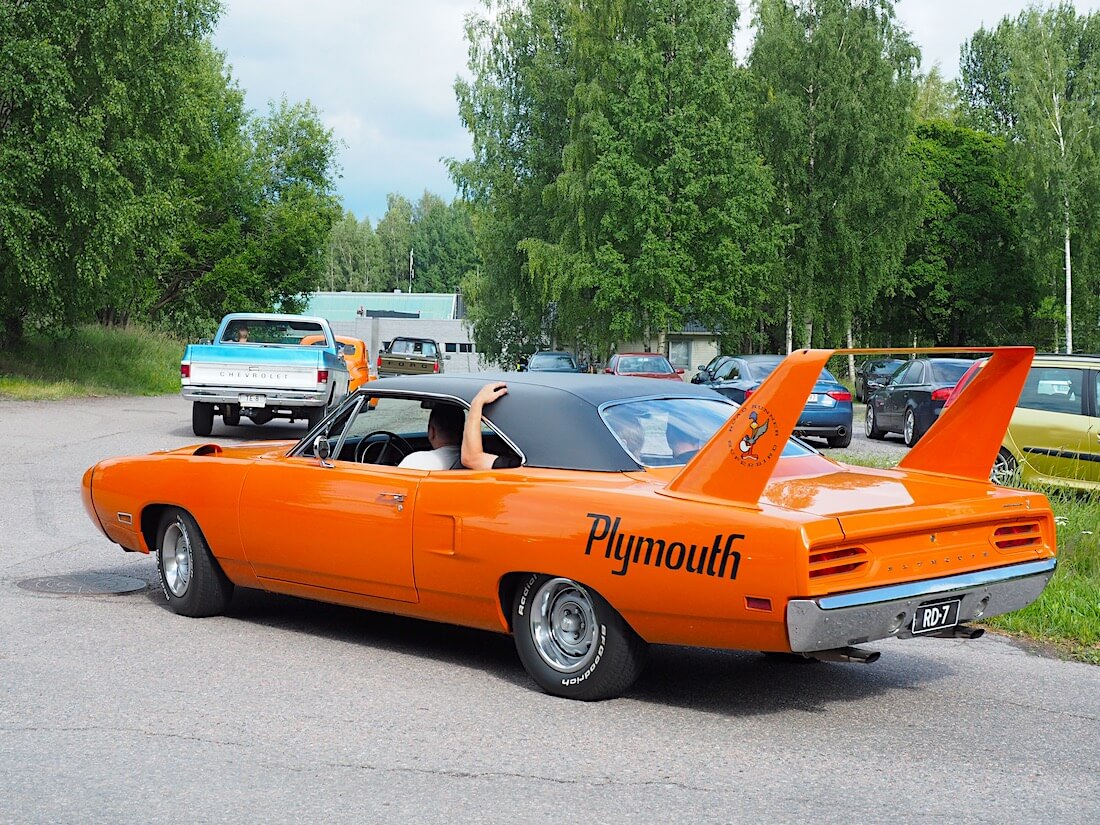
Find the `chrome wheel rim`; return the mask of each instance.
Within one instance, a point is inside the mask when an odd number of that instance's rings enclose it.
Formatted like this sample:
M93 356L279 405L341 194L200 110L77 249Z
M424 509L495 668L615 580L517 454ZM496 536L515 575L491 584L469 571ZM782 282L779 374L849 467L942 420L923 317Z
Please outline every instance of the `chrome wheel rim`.
M168 527L165 533L161 550L161 565L164 582L171 594L181 599L187 592L191 578L192 564L192 555L189 537L183 525L177 521Z
M915 425L914 417L912 412L908 411L905 416L904 421L904 440L907 445L911 445L913 440Z
M1019 476L1017 463L1011 454L1007 454L1003 451L999 451L995 459L990 476L991 482L1000 486L1018 486Z
M535 649L542 660L555 671L570 673L586 668L596 655L597 618L591 598L585 589L569 579L555 578L544 583L535 594L532 604L530 628Z
M865 417L865 433L869 438L874 430L874 412L872 407L868 404Z

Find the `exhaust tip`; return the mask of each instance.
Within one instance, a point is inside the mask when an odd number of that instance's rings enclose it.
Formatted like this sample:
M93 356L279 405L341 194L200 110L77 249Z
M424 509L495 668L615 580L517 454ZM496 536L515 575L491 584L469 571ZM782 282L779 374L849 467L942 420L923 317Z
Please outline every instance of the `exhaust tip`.
M853 647L846 647L827 650L816 651L806 654L821 661L870 664L878 660L882 654L878 651L871 651Z

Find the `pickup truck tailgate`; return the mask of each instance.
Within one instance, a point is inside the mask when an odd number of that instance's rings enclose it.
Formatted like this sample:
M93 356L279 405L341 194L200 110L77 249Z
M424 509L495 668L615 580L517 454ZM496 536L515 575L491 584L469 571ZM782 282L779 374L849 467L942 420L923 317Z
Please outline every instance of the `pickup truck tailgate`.
M296 389L314 389L317 385L317 367L313 366L253 365L244 366L240 364L222 363L192 362L190 377L191 385L231 386L245 388Z

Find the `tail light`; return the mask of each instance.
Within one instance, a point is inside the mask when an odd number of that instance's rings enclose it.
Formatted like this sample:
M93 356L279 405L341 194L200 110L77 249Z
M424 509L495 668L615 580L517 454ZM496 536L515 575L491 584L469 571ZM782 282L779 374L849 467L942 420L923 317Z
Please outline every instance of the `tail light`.
M433 372L438 374L440 370L440 366L438 361L434 363L433 368Z
M809 557L810 566L809 577L813 579L825 576L842 574L852 572L867 564L867 550L861 547L852 547L811 553Z
M376 364L377 368L380 369L382 365L382 355L383 354L379 353Z
M190 364L181 364L180 369L180 374L182 379L190 379Z
M846 390L839 390L837 391L831 391L827 393L828 396L839 402L850 402L852 399L851 393Z
M329 376L329 370L317 370L317 383L327 383Z
M999 527L993 533L993 543L998 549L1005 550L1024 546L1037 545L1041 543L1041 535L1038 523L1007 525Z
M946 401L951 394L953 387L947 387L934 390L931 394L931 401Z
M750 396L754 393L755 389L746 389L745 392L744 398L747 400L749 396Z

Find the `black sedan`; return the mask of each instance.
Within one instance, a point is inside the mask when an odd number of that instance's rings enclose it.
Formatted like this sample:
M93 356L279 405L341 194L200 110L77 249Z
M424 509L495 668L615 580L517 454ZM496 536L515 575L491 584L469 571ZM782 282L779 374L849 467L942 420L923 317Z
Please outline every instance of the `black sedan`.
M905 361L895 358L873 358L865 361L857 368L855 382L855 393L857 401L866 401L871 394L884 386L890 377Z
M887 433L900 433L906 445L912 447L932 425L955 385L973 362L969 359L943 358L920 358L902 363L882 388L875 391L867 399L865 433L869 439L883 439Z

